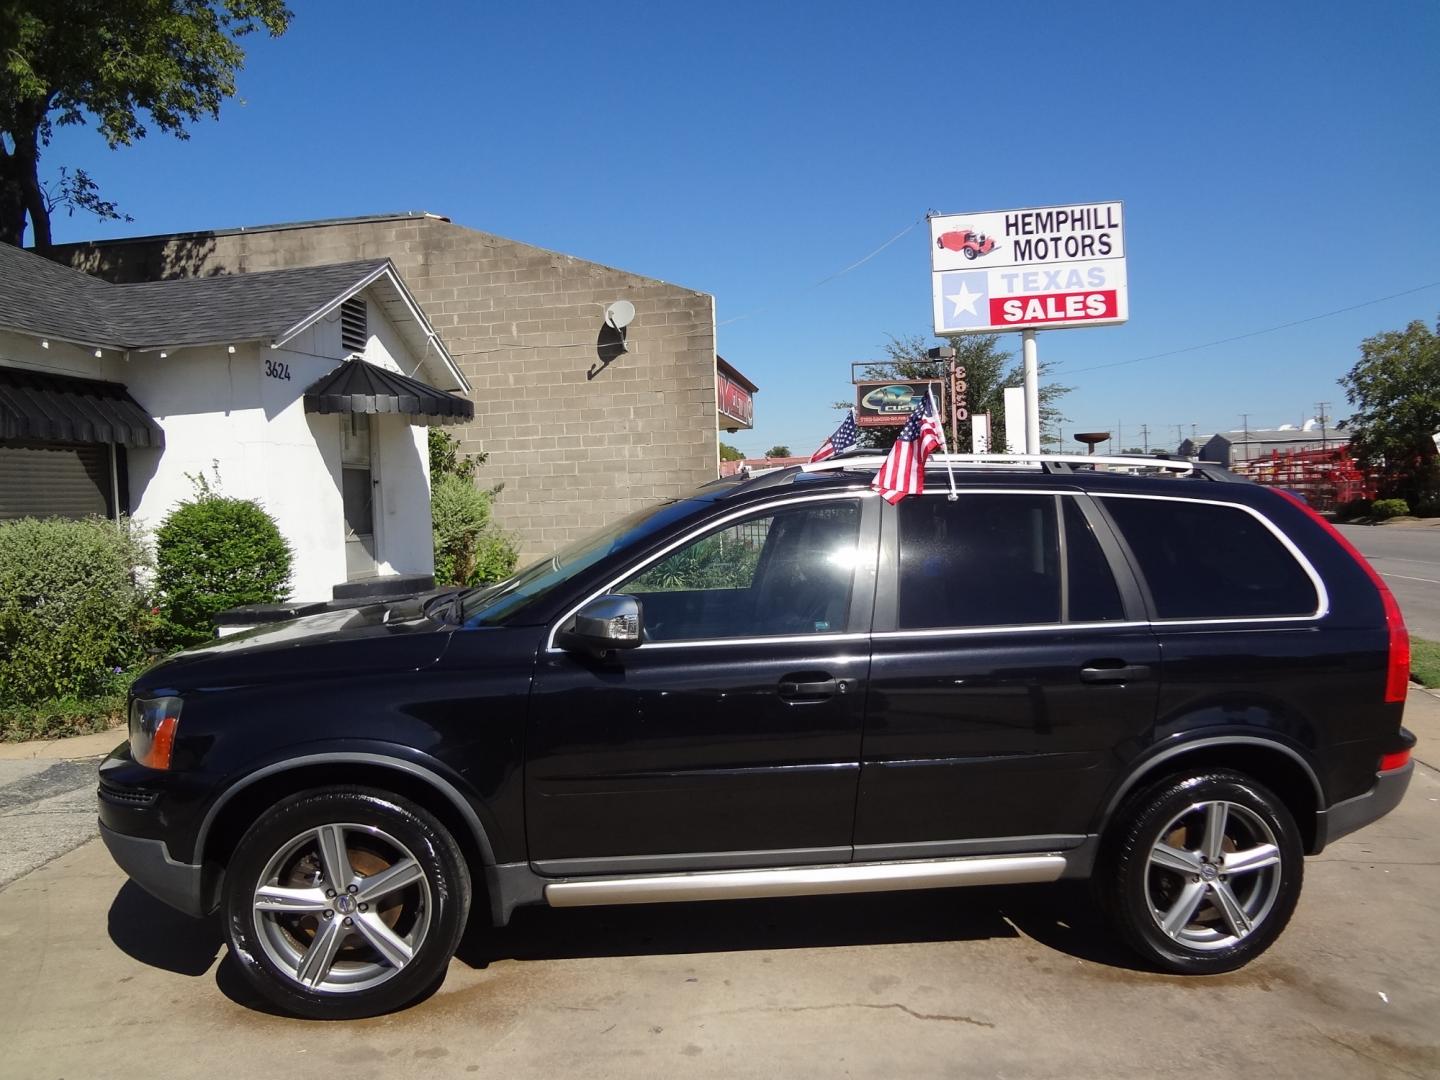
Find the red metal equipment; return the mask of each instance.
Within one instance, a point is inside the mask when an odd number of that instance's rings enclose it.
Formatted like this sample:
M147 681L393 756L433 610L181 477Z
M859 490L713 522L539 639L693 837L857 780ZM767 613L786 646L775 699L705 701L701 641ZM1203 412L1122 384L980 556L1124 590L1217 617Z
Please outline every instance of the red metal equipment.
M1232 471L1249 477L1259 483L1291 490L1303 495L1313 508L1323 511L1332 510L1345 503L1360 498L1374 498L1377 490L1377 477L1361 468L1351 456L1348 447L1342 446L1332 448L1282 452L1275 449L1267 456L1233 464Z

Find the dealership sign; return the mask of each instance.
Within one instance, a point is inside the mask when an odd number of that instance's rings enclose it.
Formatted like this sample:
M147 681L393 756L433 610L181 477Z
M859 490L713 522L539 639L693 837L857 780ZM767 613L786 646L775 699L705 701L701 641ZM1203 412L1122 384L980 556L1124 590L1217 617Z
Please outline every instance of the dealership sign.
M904 425L917 403L933 390L938 400L941 384L933 380L894 380L890 381L871 381L857 383L856 424L862 427Z
M1122 203L1110 202L931 217L932 289L936 335L1118 324L1129 318Z
M729 419L735 421L738 427L751 428L753 421L753 397L749 391L725 375L717 372L717 407L719 412Z

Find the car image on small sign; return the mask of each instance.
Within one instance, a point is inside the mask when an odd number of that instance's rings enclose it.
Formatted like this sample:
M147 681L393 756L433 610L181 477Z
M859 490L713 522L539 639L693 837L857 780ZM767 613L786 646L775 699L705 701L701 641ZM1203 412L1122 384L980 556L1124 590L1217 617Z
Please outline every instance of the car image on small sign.
M936 335L1123 323L1129 317L1122 204L1116 202L932 217L932 289ZM983 257L983 269L973 265Z

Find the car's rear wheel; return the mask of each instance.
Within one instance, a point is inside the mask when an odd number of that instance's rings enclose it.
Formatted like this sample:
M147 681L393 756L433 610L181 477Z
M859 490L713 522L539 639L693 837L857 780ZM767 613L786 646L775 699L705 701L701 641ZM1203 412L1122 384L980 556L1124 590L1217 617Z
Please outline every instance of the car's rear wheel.
M1147 960L1165 970L1185 974L1214 974L1239 968L1268 948L1284 929L1298 900L1303 876L1303 847L1292 814L1273 793L1244 775L1228 771L1208 771L1203 774L1171 777L1134 798L1123 811L1098 879L1102 905L1124 940Z
M333 788L301 793L267 811L243 837L226 872L225 902L227 934L233 956L249 980L268 1000L286 1012L314 1018L350 1018L374 1015L403 1007L438 984L463 931L470 901L470 880L461 852L449 832L426 810L404 799L378 791Z

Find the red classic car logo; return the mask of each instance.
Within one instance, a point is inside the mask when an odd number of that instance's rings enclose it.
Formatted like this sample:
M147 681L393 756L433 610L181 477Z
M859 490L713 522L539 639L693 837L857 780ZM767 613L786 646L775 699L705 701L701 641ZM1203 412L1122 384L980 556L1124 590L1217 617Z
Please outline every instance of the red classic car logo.
M994 239L968 229L961 229L944 232L937 239L937 247L963 253L967 260L972 260L990 253L997 247Z

